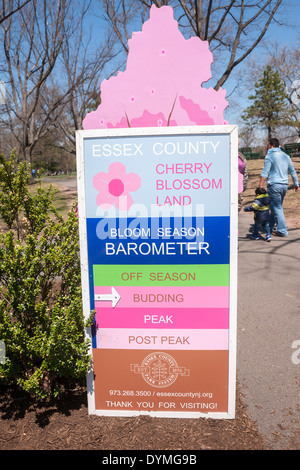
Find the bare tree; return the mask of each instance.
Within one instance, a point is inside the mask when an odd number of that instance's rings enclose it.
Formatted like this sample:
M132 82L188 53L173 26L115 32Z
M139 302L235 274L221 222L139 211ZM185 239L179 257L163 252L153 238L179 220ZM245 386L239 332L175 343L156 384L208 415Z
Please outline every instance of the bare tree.
M162 0L137 0L133 9L131 0L123 0L117 3L115 1L101 0L104 6L106 14L125 51L128 52L126 45L128 37L126 26L133 21L133 15L136 21L138 12L144 12L154 4L158 7L165 5L172 6L182 32L188 35L192 34L209 43L214 56L218 58L219 68L215 86L216 90L222 87L233 71L241 62L245 60L263 39L271 23L277 17L279 8L284 0ZM138 3L141 8L138 10Z
M139 2L135 0L123 0L119 1L111 0L100 0L103 8L103 17L108 23L116 37L119 41L126 53L128 53L128 48L127 43L130 37L132 24L136 20L138 16L142 11L143 14L143 8L141 11L141 6Z
M32 0L14 16L10 16L3 24L3 37L4 59L1 65L1 73L6 83L6 93L7 97L4 108L4 115L2 119L7 125L18 143L20 153L27 159L31 160L32 151L37 141L48 129L48 116L52 110L43 115L40 112L40 97L46 82L54 68L66 34L70 34L71 25L65 25L70 5L70 0ZM53 103L52 108L57 107L57 103Z
M1 10L0 13L0 24L13 15L26 5L32 1L32 0L17 1L13 0L2 0L1 4L0 5Z
M111 59L115 57L114 48L114 39L103 33L104 39L99 43L95 42L95 38L92 31L85 28L82 21L78 26L73 36L66 39L62 47L60 72L65 78L65 83L59 83L59 77L51 76L52 89L48 89L48 98L49 104L53 99L53 95L59 91L63 96L64 108L58 117L57 112L52 114L52 123L57 132L60 137L60 146L66 151L75 155L76 148L75 135L74 130L82 129L82 122L87 111L98 104L101 79L105 68Z
M40 154L43 143L52 141L52 152L55 146L71 154L75 154L75 140L74 130L82 129L82 121L88 108L99 98L100 78L104 68L113 55L113 37L109 37L103 32L100 45L90 27L90 9L92 0L81 0L78 4L77 0L31 0L23 9L17 12L13 20L10 16L2 23L2 30L4 50L4 58L0 62L0 77L6 85L6 99L0 115L0 129L8 130L14 138L20 153L26 159L31 161L36 147L39 142L37 153Z
M74 151L74 129L79 129L88 103L97 96L95 89L100 87L99 78L104 66L111 56L111 41L104 41L104 45L93 54L89 51L97 49L95 38L84 38L84 19L89 16L91 0L83 0L79 3L75 0L32 0L13 16L9 16L2 24L4 56L0 63L0 76L6 87L6 99L0 117L0 125L5 127L13 135L19 151L24 158L30 161L37 143L54 127L56 128L56 142L63 147L69 139L68 150ZM93 40L94 48L90 47ZM89 31L87 24L85 30Z
M292 126L295 130L299 139L300 135L300 53L299 44L294 46L288 47L285 46L279 49L278 44L275 44L270 55L269 63L275 68L277 69L284 84L287 92L287 98L290 104L290 113L289 115Z

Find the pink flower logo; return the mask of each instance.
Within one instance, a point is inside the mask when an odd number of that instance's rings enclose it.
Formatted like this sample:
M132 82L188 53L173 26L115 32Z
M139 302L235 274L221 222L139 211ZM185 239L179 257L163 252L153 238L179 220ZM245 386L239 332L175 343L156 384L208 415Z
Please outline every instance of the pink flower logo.
M96 204L102 208L107 209L115 204L118 209L123 210L128 210L133 203L133 199L129 193L138 190L141 185L141 179L136 173L126 173L126 168L121 162L114 162L109 166L108 173L102 172L95 175L93 179L93 185L99 192L96 198Z

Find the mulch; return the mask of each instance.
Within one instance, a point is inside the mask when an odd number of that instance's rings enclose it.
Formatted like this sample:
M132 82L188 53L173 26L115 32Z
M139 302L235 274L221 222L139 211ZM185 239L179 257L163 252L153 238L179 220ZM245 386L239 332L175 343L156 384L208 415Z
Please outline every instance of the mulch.
M201 418L197 419L155 418L145 415L140 415L136 417L105 417L88 414L86 388L78 386L65 391L61 397L47 402L39 403L21 391L13 388L1 386L0 391L1 400L0 407L0 450L104 450L116 451L125 450L129 451L150 450L170 451L209 450L261 450L266 449L262 438L257 430L256 424L248 418L246 406L239 388L237 388L236 417L232 420L221 420Z

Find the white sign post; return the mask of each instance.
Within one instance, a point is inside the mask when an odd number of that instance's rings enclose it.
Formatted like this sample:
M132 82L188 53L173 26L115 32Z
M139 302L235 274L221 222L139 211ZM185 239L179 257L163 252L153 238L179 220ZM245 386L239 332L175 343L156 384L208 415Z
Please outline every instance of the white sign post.
M237 275L237 257L238 143L237 126L216 126L112 129L77 132L77 159L82 280L84 313L86 317L95 309L95 322L89 333L94 367L88 378L89 413L113 416L134 416L142 413L158 417L190 417L235 418Z

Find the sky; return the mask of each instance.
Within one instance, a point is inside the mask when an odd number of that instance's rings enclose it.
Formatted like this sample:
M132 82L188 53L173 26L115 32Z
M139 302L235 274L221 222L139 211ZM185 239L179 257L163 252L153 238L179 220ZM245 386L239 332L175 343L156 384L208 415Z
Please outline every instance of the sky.
M284 43L288 44L295 42L300 35L300 0L289 0L289 6L284 8L283 12L287 19L287 22L294 25L294 28L288 27L282 27L275 24L269 28L268 36L272 38L277 40L282 39Z
M290 26L282 26L274 22L269 28L263 41L267 44L269 43L278 42L281 46L288 45L295 46L298 39L300 42L300 0L287 0L286 5L281 11L282 18L285 18L286 23ZM241 123L239 118L242 111L244 109L250 104L246 97L253 92L250 89L247 96L245 96L239 92L232 95L233 101L231 101L231 94L236 84L236 80L234 74L226 81L223 87L227 91L226 96L228 97L229 105L225 112L225 116L230 124ZM251 59L257 57L259 61L261 48L256 48L251 55ZM245 63L242 63L239 70L245 70ZM235 108L234 104L238 104Z

